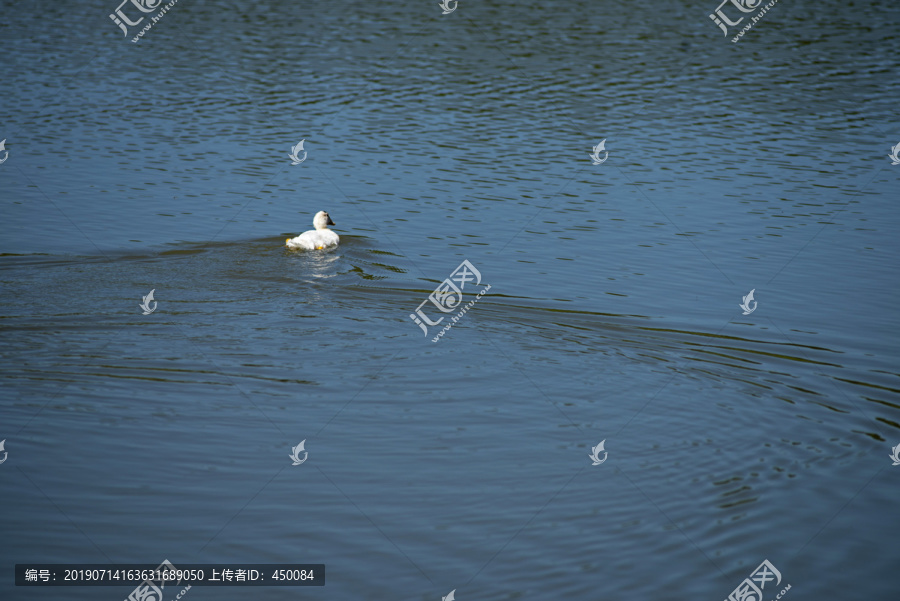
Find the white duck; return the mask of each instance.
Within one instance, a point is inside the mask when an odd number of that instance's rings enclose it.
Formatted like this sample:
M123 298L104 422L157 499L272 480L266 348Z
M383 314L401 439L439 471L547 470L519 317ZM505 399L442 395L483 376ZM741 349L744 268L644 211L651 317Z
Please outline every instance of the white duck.
M315 250L338 245L340 240L338 235L327 227L329 225L336 225L331 219L327 212L320 211L314 216L313 223L315 229L307 231L292 239L290 238L286 239L286 246L290 249L296 249Z

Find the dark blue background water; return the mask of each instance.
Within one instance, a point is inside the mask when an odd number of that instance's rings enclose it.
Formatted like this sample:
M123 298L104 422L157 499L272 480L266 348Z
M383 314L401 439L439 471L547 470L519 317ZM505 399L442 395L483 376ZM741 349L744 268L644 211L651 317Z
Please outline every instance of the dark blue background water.
M1 3L0 132L10 156L0 167L0 354L0 436L9 458L0 466L0 599L125 599L132 587L45 589L13 587L13 564L31 562L161 563L326 563L325 588L191 588L185 599L439 599L456 588L455 599L723 599L766 558L781 571L786 599L897 599L900 472L888 456L900 440L897 183L900 171L886 156L899 139L898 6L882 3L778 3L735 44L710 21L711 2L467 2L445 17L437 2L251 2L181 0L136 44L108 18L117 2ZM435 344L408 317L465 258L477 267L490 291ZM343 242L332 252L288 252L283 239L305 231L317 210L329 211ZM293 167L287 153L303 138L309 158ZM610 158L594 166L587 154L603 138ZM592 467L589 450L604 439L608 460ZM293 467L288 454L303 439L309 459ZM159 308L145 317L138 305L152 288ZM738 305L752 288L759 306L745 317Z

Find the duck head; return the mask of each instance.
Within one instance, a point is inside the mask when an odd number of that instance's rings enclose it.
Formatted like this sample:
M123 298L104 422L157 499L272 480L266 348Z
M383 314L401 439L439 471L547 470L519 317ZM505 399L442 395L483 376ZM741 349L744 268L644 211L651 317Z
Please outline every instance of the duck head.
M327 225L336 225L332 220L327 212L323 211L319 211L314 217L313 223L315 230L327 229Z

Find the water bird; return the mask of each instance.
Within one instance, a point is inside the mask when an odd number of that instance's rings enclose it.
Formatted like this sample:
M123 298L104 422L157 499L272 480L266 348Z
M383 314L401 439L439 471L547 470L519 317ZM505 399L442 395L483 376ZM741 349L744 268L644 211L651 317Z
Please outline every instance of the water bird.
M307 231L292 239L290 238L286 239L286 246L290 249L317 250L339 245L340 237L326 226L331 225L336 225L332 220L327 212L320 211L314 216L313 223L315 229Z

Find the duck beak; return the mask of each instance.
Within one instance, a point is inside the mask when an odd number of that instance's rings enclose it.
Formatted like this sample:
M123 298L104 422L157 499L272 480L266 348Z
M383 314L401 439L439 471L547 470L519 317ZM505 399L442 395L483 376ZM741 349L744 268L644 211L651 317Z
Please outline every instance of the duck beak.
M330 217L330 215L328 218L327 225L336 225Z

